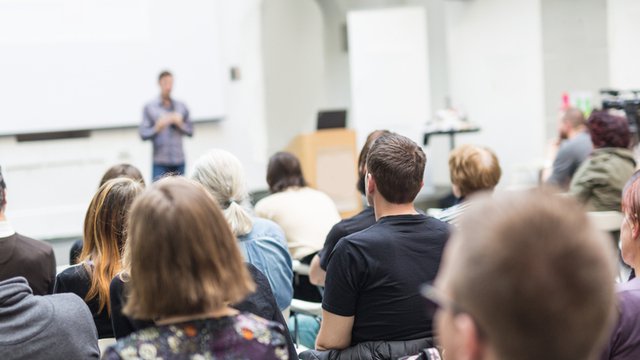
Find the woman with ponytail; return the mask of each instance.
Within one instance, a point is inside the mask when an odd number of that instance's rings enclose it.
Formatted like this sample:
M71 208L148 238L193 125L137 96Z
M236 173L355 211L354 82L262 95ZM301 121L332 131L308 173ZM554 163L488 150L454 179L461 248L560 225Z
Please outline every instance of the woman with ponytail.
M136 196L142 192L143 186L140 182L127 178L118 178L105 182L93 197L86 214L84 224L84 231L82 252L79 257L80 263L65 270L57 275L54 293L74 293L85 300L93 316L99 338L109 338L114 336L110 318L111 312L109 294L109 287L112 279L121 269L121 261L122 251L126 238L126 221L129 208Z
M249 197L246 187L243 168L239 160L232 154L224 150L214 149L205 154L196 163L191 177L197 182L203 185L218 203L223 210L224 215L239 243L241 251L246 261L260 270L268 279L280 310L286 309L290 304L293 296L292 283L293 274L291 257L288 251L284 234L282 230L278 225L271 221L253 216L250 210Z

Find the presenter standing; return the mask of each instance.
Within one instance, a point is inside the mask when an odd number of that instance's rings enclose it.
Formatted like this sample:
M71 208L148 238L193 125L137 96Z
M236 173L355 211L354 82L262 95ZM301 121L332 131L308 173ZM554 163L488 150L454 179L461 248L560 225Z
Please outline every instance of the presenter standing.
M179 175L184 174L185 166L185 158L182 140L183 135L193 136L193 125L189 118L189 112L184 103L171 98L171 93L173 85L173 75L168 71L164 71L159 74L158 81L161 92L160 96L146 104L143 115L143 120L138 129L142 140L153 140L153 177L154 181L166 174Z

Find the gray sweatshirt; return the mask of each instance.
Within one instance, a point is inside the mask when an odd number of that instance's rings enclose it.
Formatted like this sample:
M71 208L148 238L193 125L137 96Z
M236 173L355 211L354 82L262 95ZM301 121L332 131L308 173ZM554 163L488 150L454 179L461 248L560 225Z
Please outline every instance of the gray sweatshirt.
M98 359L99 353L96 329L91 314L83 300L74 294L59 294L43 296L34 296L25 278L21 277L16 277L0 282L0 359L6 360L17 359L29 359L33 360L42 359Z

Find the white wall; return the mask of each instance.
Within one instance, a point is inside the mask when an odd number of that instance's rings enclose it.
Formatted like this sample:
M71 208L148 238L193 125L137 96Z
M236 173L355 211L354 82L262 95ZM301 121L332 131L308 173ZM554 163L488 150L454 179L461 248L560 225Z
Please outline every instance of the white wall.
M387 128L405 135L419 142L421 138L420 132L431 113L429 83L428 51L426 13L424 7L397 7L391 8L352 11L348 14L350 55L350 66L352 97L352 123L361 144L371 131L382 128Z
M446 3L450 89L453 103L467 111L471 120L482 127L481 134L459 137L458 143L469 142L488 146L495 150L503 167L502 185L535 181L534 175L524 171L531 162L543 156L544 132L544 117L541 12L540 0L484 0L480 1L450 2Z
M578 7L575 0L542 0L542 22L546 129L546 138L553 138L557 136L558 111L561 105L561 96L563 92L582 91L590 92L596 99L600 89L607 87L609 83L609 51L607 36L607 0L581 0Z
M151 166L151 144L143 142L138 138L136 129L117 130L93 132L91 138L69 140L17 143L13 137L0 138L0 164L7 182L8 200L7 215L17 231L38 238L50 238L81 235L84 213L103 173L110 166L119 162L129 162L140 168L148 180ZM236 82L225 84L227 95L227 116L223 122L215 124L196 124L194 138L185 140L188 168L207 148L218 147L226 149L236 154L245 165L250 189L265 188L266 148L266 126L264 120L263 76L260 27L261 17L261 0L238 0L231 2L225 1L224 48L225 66L238 66L241 70L242 78Z
M261 28L263 59L264 81L265 116L267 127L269 155L283 149L298 134L315 130L317 112L324 104L324 50L322 13L316 2L308 0L264 0L262 7L262 24Z
M609 71L611 83L611 87L623 89L640 89L640 68L638 60L640 57L640 46L637 45L640 34L640 1L634 0L608 0L607 12L608 16L609 63Z

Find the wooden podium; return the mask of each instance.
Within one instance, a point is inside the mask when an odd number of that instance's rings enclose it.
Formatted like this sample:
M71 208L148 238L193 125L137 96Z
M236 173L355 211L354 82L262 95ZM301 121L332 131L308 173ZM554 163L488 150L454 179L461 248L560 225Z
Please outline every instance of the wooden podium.
M313 133L299 135L294 138L286 149L297 156L301 163L303 173L309 186L324 192L332 198L343 218L349 217L358 213L362 208L361 196L356 189L356 184L358 180L357 169L356 136L355 131L348 129L328 129L317 131Z

